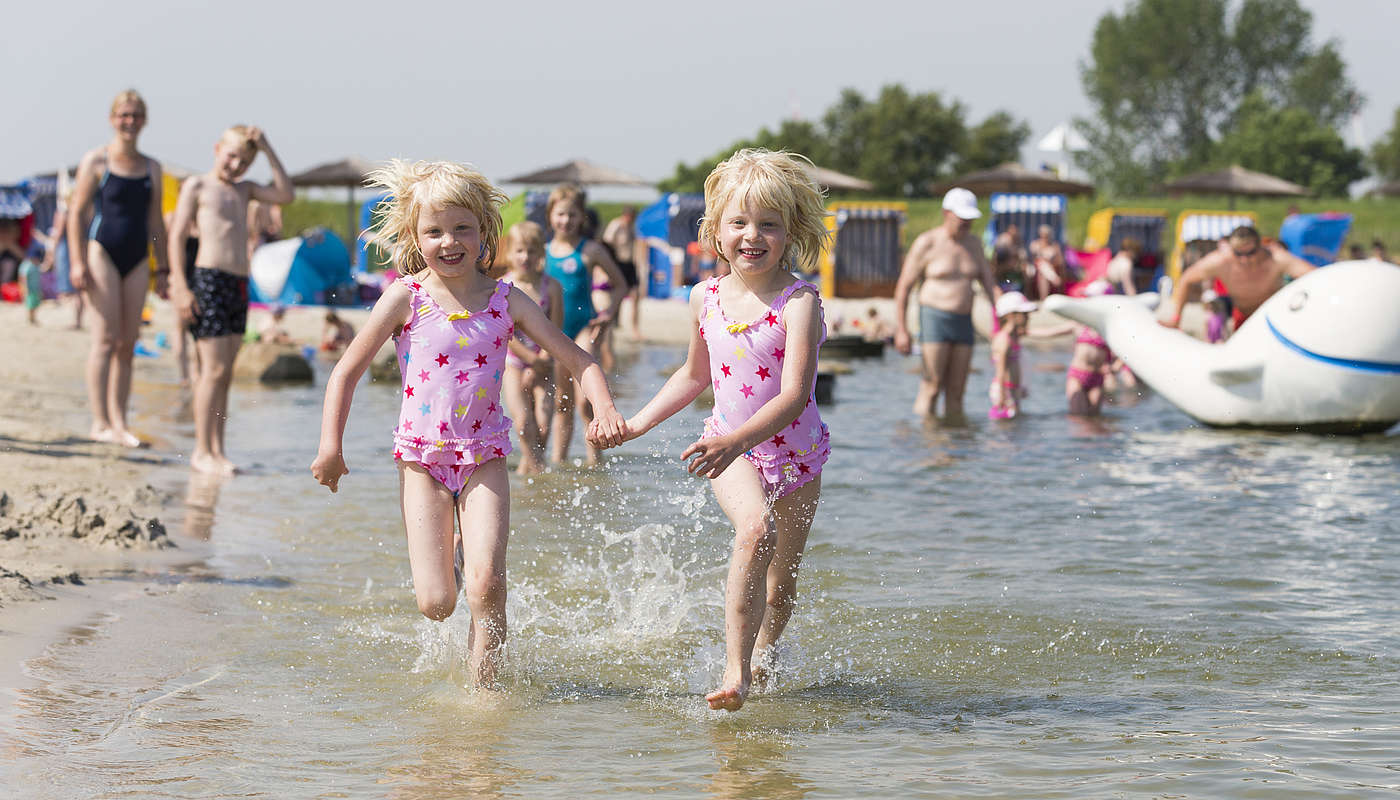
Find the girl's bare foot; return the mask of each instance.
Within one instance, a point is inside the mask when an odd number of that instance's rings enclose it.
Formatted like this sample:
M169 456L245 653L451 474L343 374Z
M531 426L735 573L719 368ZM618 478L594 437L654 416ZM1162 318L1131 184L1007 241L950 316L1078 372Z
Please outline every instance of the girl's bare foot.
M539 474L545 471L545 463L540 459L536 457L522 456L515 472L520 475L532 475Z
M716 710L737 711L743 706L750 687L750 681L726 676L721 688L707 695L706 699L710 708Z
M129 448L141 448L143 444L140 439L128 431L109 427L94 426L91 430L90 437L94 441L103 443L114 444Z
M190 457L190 466L192 470L209 475L228 476L235 474L237 468L231 462L224 458L208 453L196 453Z

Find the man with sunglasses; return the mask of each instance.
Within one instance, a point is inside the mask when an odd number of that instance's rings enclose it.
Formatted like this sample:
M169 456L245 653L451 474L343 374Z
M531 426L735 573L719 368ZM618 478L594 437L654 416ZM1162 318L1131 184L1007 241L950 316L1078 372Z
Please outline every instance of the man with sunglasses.
M1221 246L1185 269L1172 292L1169 316L1160 321L1166 327L1178 327L1190 287L1200 284L1208 284L1217 279L1222 283L1234 306L1232 316L1236 329L1260 306L1285 284L1285 278L1297 278L1314 269L1313 265L1293 255L1276 242L1264 247L1258 232L1248 225L1236 228Z

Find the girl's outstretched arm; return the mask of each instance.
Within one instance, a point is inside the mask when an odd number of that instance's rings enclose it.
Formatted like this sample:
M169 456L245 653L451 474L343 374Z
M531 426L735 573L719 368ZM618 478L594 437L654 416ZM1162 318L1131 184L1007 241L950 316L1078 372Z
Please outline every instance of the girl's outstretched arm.
M708 347L700 334L698 319L704 303L703 292L698 287L690 293L690 311L692 323L686 361L666 382L653 398L635 415L627 423L627 439L639 437L692 402L706 388L710 380L710 365Z
M337 491L339 478L349 473L342 452L343 436L355 386L389 336L409 320L411 294L403 285L396 282L389 286L374 306L368 321L354 337L328 379L318 452L310 468L314 477L333 492Z
M697 456L687 467L689 472L709 478L717 477L740 455L777 434L800 415L812 396L817 365L817 357L821 336L821 314L819 301L814 292L804 290L794 293L783 310L783 319L787 334L779 394L760 408L755 414L731 433L699 440L688 447L682 454L682 461Z
M591 442L600 447L613 447L625 441L625 422L616 409L604 375L594 359L553 324L536 303L517 288L512 287L509 296L509 312L514 323L572 374L578 376L582 391L593 407L595 416L588 433Z

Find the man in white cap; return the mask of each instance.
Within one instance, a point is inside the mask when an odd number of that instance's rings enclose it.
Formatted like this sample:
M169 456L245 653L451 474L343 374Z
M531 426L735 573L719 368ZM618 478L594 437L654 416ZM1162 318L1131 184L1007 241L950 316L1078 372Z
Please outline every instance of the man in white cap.
M895 289L896 319L895 347L903 354L911 353L911 336L907 326L907 303L911 292L918 283L920 353L922 358L922 380L914 405L915 413L926 416L936 413L938 395L943 394L945 415L954 419L963 417L963 399L975 336L971 318L974 282L980 282L990 302L994 302L1001 292L995 287L991 269L971 228L971 221L981 217L975 194L964 188L952 188L946 193L942 203L943 224L919 235L910 246Z

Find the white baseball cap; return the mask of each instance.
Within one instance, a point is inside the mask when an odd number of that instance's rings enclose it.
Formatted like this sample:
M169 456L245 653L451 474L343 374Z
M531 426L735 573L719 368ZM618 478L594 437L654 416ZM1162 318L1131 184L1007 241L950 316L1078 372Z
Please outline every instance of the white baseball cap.
M1009 291L1003 293L997 301L995 307L996 314L999 318L1014 313L1029 313L1037 309L1038 304L1029 300L1021 291Z
M981 217L981 213L977 204L977 196L969 190L959 187L948 190L943 199L942 208L952 212L958 217L965 220L973 220Z

